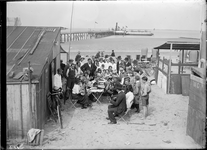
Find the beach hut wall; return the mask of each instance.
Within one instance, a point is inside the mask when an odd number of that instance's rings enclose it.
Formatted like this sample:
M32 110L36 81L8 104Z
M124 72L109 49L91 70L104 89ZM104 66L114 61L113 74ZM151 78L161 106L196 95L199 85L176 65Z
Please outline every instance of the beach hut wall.
M205 132L206 124L206 79L205 75L206 69L200 68L192 68L192 72L190 78L189 97L189 102L188 109L186 133L196 141L194 142L196 142L203 147L205 147L206 143L206 130Z
M35 128L42 129L48 117L49 113L46 101L46 94L52 90L52 81L54 74L57 70L53 70L60 67L60 27L30 27L18 26L12 33L8 35L7 43L7 47L11 47L11 49L8 49L7 56L7 67L14 66L9 70L16 75L21 75L18 73L22 72L23 68L28 68L28 61L33 69L33 72L31 78L31 87L28 81L20 81L21 78L14 78L7 76L7 134L8 137L21 138L25 137L27 132L31 128ZM28 54L38 39L38 35L44 30L46 32L38 42L36 46L35 51L30 55ZM18 65L13 65L18 61L21 56L25 56ZM20 36L18 36L20 31L23 31L25 28L25 32ZM14 27L7 26L8 31ZM11 42L15 39L17 42ZM50 64L53 62L54 67ZM19 54L16 56L17 52ZM28 55L25 55L26 52ZM22 45L24 48L22 49Z

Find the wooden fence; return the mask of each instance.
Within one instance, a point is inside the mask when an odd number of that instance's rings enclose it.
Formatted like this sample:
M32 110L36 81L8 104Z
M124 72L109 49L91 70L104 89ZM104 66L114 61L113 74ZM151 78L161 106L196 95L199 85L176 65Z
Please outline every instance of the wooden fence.
M158 57L158 61L156 69L156 73L155 78L158 86L163 89L165 93L176 94L182 94L186 96L190 95L189 94L190 73L190 67L197 66L199 65L196 63L185 63L185 64L178 62L180 63L173 63L169 60L163 57L163 59L162 59ZM189 68L187 69L189 72L184 72L185 67L186 68ZM178 69L173 69L176 68Z

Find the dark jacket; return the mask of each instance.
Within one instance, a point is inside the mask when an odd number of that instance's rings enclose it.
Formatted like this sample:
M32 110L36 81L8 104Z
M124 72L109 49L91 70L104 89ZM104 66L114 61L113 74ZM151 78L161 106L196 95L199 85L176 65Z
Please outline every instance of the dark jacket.
M81 70L84 72L88 70L90 70L90 72L89 76L94 76L94 73L97 67L96 67L94 63L91 64L91 68L88 63L85 63L82 67L81 65Z
M116 67L117 69L117 73L119 73L120 63L122 63L117 61Z
M126 104L126 97L124 92L122 91L119 93L118 94L116 98L116 100L111 100L111 104L112 103L114 107L117 107L117 112L116 112L119 116L119 114L123 114L127 109Z
M77 54L75 58L75 60L76 62L80 60L81 56L82 55Z

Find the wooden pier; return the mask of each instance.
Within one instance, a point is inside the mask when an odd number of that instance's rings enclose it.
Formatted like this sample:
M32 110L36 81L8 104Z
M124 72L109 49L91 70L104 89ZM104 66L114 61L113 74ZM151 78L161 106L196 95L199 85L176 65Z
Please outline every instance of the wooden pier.
M114 32L112 31L101 31L95 32L91 31L89 32L72 32L71 35L68 31L68 33L61 33L61 43L69 42L70 41L77 41L81 40L92 39L101 38L109 36L114 35Z

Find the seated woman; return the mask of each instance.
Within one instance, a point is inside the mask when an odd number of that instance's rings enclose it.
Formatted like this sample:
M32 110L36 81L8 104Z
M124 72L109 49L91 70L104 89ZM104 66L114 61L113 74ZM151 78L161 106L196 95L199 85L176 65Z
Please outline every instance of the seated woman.
M86 107L91 105L90 104L88 96L86 93L86 91L85 86L81 84L80 80L77 78L75 80L74 86L72 90L72 97L73 99L77 99L78 100L77 104L78 103L82 105L82 109L88 108Z
M126 92L125 90L126 94L126 101L127 109L130 109L133 103L134 99L134 97L132 85L127 85L126 88Z

